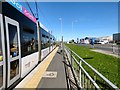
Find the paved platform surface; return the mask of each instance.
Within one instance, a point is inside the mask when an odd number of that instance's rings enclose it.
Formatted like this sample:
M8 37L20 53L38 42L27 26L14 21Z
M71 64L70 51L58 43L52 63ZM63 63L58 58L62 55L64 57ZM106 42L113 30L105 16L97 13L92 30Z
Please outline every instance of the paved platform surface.
M62 61L63 61L63 57L59 52L57 53L56 54L53 59L46 71L46 72L43 76L43 77L40 82L38 86L38 88L54 88L58 89L59 88L64 88L62 89L67 90L66 76L65 75L64 65ZM49 72L52 74L48 74ZM47 73L48 75L46 76Z
M34 90L38 88L39 89L48 88L49 90L53 90L54 87L56 89L60 88L58 89L65 88L63 89L66 90L68 89L64 89L67 88L66 77L65 75L64 64L62 63L63 59L62 55L58 53L57 52L59 48L58 47L50 53L35 69L29 74L16 86L14 90L17 90L19 88L25 88L29 89L32 88ZM49 77L50 76L52 77Z
M120 56L116 54L115 54L112 52L104 50L96 49L95 49L91 51L102 53L108 55L114 56L115 57L120 58Z

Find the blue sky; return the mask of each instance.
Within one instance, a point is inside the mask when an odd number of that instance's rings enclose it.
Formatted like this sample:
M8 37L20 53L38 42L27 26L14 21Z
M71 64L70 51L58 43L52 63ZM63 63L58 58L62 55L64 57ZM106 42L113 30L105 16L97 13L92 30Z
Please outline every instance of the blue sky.
M118 31L118 3L114 2L73 2L38 2L39 11L40 21L46 27L50 30L55 37L57 37L57 40L60 40L63 33L64 39L66 41L72 39L83 38L87 36L94 37L106 36L110 36L114 33L117 33ZM35 5L34 3L30 2L29 3L33 11L36 12ZM62 18L62 30L62 34L61 34L61 23L59 19L60 18ZM25 3L22 3L25 8L29 9ZM73 23L73 31L72 28L72 21ZM77 22L74 21L78 20L77 21Z

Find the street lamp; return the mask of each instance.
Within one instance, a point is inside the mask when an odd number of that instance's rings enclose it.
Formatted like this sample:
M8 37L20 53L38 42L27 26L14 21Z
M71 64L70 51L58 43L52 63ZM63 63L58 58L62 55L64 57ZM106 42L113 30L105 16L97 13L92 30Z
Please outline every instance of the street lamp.
M61 34L62 40L61 38L62 44L61 42L62 51L63 49L63 40L62 29L62 18L59 18L59 19L61 22Z
M73 22L72 20L72 30L73 32L73 28L74 22L78 22L78 20L74 20Z
M77 22L78 22L78 20L74 20L73 22L72 20L72 33L75 33L73 31L74 23Z
M80 68L79 75L80 84L79 84L81 88L81 79L82 81L81 76L82 72ZM78 20L74 20L76 21L72 21L72 30L73 32L73 28L74 22L78 22ZM79 60L79 66L81 67L82 62L83 61Z
M61 37L62 35L62 18L59 18L59 19L61 23Z

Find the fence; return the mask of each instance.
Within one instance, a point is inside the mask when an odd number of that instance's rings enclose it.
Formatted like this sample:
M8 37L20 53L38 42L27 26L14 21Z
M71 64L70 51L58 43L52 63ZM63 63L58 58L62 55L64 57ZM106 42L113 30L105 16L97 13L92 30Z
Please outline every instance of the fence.
M79 85L80 88L85 89L91 89L91 88L95 90L97 89L99 90L103 89L103 90L107 89L105 90L111 90L115 89L113 90L118 90L118 87L116 86L106 78L94 68L79 56L73 51L69 48L65 46L64 47L64 57L66 57L66 58L69 62L69 64L71 67L73 71L72 72L75 77L74 78L76 82L77 85L75 86Z

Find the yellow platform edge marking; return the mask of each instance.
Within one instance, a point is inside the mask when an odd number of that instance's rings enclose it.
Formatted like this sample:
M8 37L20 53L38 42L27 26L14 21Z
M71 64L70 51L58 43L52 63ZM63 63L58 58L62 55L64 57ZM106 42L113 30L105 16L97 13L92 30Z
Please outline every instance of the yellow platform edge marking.
M42 77L47 69L52 60L56 53L58 49L58 46L54 51L49 54L45 61L41 64L41 68L38 69L30 80L27 82L26 83L23 88L37 88L38 84L39 84L41 79L42 79Z

